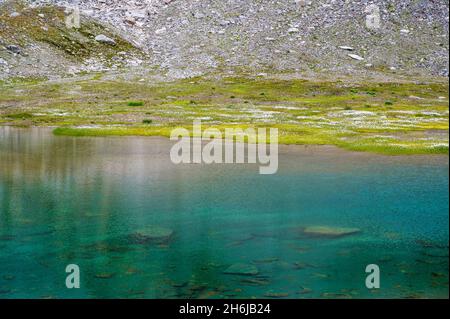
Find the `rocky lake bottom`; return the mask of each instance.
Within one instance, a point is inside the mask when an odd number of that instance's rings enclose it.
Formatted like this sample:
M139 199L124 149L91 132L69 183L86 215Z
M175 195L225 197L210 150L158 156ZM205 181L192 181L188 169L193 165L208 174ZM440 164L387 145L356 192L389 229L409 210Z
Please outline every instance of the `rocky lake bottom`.
M259 175L257 164L173 165L169 157L171 141L164 138L140 137L74 137L54 136L49 129L0 127L0 298L410 298L448 298L449 236L449 155L386 156L345 151L329 146L280 146L279 169L276 175ZM68 264L77 264L81 272L81 289L66 289L66 269ZM380 267L381 288L370 290L365 285L368 264L376 264Z

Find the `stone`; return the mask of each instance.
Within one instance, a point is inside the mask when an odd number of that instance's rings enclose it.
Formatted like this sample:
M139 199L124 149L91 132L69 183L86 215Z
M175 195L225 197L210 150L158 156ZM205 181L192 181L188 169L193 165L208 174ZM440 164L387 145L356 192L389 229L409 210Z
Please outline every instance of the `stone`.
M109 279L113 277L115 275L111 273L99 273L94 276L94 277L98 279Z
M298 33L299 31L299 29L295 27L290 28L288 29L288 33Z
M224 272L226 274L239 275L250 276L257 275L259 272L258 268L252 265L241 263L236 263L238 264L234 264L227 268Z
M273 258L261 259L253 261L256 263L265 264L276 262L280 260L279 259L275 257Z
M173 235L173 233L174 233L172 229L156 226L150 226L138 231L134 234L131 236L139 243L149 243L147 242L156 243L164 243L169 241Z
M311 226L303 229L303 234L307 235L308 236L315 237L334 238L347 236L355 234L360 232L361 230L357 228L329 227L331 226Z
M96 41L102 43L112 45L116 45L116 41L111 38L110 38L103 34L99 34L101 35L97 35L95 38Z
M124 19L124 23L125 22L131 25L135 25L136 23L136 19L132 17L127 17Z
M353 51L355 49L353 47L347 46L339 46L339 48L345 50L349 51Z
M192 15L197 19L201 19L205 17L205 15L201 13L197 12Z
M297 293L301 295L305 294L309 294L313 292L314 291L310 288L302 287L300 291Z
M155 34L158 35L164 34L167 30L164 26L163 28L162 28L155 30Z
M245 278L240 281L242 284L247 285L260 286L267 285L269 284L269 280L265 278Z
M21 52L21 48L19 46L15 45L10 45L6 46L6 49L11 52L16 54L20 54Z
M264 294L264 297L273 298L284 298L289 297L289 294L284 292L268 292Z
M347 55L353 59L360 61L364 60L364 58L358 55L354 54L349 54Z
M294 262L293 265L294 269L300 270L303 269L311 267L312 266L308 264L303 262Z
M19 17L21 14L17 12L14 12L10 14L11 19L12 18Z

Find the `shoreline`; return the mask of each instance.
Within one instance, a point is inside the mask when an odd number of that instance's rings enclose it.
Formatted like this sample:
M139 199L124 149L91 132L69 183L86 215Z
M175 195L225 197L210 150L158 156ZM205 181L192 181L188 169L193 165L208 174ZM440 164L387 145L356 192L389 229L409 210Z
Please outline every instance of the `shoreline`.
M404 159L421 162L422 160L431 159L435 159L439 162L443 160L449 163L449 153L410 154L392 154L378 153L363 151L356 151L343 148L330 144L285 144L279 143L279 149L278 151L280 155L295 155L299 152L315 155L320 152L322 156L337 156L338 158L350 156L355 159L366 160L388 159L393 160L399 159L401 161ZM160 143L176 143L175 141L171 141L169 136L157 135L79 135L55 134L54 131L58 127L44 127L40 126L28 127L23 127L0 125L0 135L3 128L11 128L14 130L22 130L30 132L32 130L37 130L42 131L55 137L68 138L89 138L112 139L130 139L136 141L140 140L147 141L154 141ZM202 142L205 144L208 142Z
M201 120L204 127L216 128L222 131L226 128L277 128L279 132L279 144L296 145L334 145L347 150L392 155L423 154L449 154L448 119L448 83L381 83L365 82L359 83L335 82L239 77L229 77L221 79L196 78L166 83L152 83L103 79L99 78L59 83L41 83L4 86L0 96L0 125L54 127L56 135L85 136L170 136L171 130L177 127L191 128L193 120Z

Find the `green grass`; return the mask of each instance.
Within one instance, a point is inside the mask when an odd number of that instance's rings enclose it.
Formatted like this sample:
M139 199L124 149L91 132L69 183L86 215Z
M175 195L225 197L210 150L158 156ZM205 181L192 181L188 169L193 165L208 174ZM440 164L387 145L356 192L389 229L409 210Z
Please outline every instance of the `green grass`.
M40 82L0 83L0 123L11 125L58 126L54 134L78 136L107 136L118 135L169 136L172 129L179 126L190 128L194 119L202 119L203 127L215 127L223 130L227 127L274 127L279 129L281 144L329 144L350 150L390 154L448 154L448 82L414 83L376 83L370 82L354 83L293 80L272 80L260 78L233 78L213 79L197 78L167 83L147 84L136 81L105 81L96 73L95 78L61 83Z
M7 114L6 117L12 119L29 119L33 117L33 115L29 113L17 113L13 114Z
M144 102L140 101L129 101L127 105L132 107L137 106L143 106L144 104Z

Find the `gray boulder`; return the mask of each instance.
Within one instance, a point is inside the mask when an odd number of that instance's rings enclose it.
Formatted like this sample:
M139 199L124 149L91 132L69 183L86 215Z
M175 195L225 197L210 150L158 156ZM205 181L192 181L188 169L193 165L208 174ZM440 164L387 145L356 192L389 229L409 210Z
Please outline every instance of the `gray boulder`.
M116 45L116 43L114 39L110 38L103 34L102 34L95 36L95 40L98 42L111 45Z

